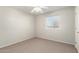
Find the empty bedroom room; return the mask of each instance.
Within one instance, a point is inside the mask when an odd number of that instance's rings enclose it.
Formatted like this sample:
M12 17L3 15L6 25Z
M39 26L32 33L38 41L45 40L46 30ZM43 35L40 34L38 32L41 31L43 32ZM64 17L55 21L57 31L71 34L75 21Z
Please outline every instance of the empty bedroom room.
M76 46L75 48L76 43L75 36L75 7L73 6L0 6L0 53L76 53L78 52Z

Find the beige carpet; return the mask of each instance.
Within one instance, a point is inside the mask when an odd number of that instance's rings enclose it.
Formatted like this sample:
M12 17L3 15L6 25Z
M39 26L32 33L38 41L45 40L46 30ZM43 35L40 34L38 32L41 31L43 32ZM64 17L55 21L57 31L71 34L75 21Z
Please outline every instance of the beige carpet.
M3 48L0 48L0 52L5 53L28 53L26 52L31 53L76 53L77 51L75 47L73 45L62 43L57 42L49 40L41 39L29 39L31 40L27 40L16 44Z

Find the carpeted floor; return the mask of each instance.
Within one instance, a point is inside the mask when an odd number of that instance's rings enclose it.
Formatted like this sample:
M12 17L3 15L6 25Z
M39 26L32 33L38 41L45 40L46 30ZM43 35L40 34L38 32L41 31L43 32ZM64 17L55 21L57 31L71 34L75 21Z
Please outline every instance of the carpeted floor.
M76 53L77 51L75 47L73 45L62 43L57 42L49 40L41 39L37 39L39 38L35 39L31 39L18 43L4 48L0 48L0 53Z

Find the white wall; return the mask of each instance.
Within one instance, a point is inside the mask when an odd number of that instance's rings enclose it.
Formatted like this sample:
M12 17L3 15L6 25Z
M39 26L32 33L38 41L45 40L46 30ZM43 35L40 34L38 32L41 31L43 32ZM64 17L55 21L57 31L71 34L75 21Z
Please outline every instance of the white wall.
M35 17L34 16L24 13L23 12L16 9L14 9L10 7L0 7L0 48L3 47L19 42L25 40L35 37L35 33L37 38L38 37L43 38L56 41L63 42L71 44L75 44L75 25L74 21L75 23L74 16L75 16L74 13L74 8L72 7L64 9L59 10L51 13L37 16L35 20ZM61 17L59 19L60 25L58 29L51 29L53 30L46 29L45 25L46 17L51 15L53 16L57 16Z
M33 37L34 37L34 17L28 14L22 12L18 10L8 7L0 7L0 47L2 47L10 45L21 41L29 39Z
M37 33L36 36L38 37L47 39L57 41L71 44L75 44L75 16L74 7L70 7L68 8L63 9L59 10L58 10L54 12L48 13L50 14L39 15L36 20ZM59 24L60 22L59 27L58 29L54 29L50 30L51 29L46 29L45 26L46 17L48 17L49 16L59 16Z
M76 14L75 19L75 28L76 26L75 34L76 38L75 36L76 41L75 39L76 42L76 45L75 45L78 50L79 53L79 6L77 6L75 10Z

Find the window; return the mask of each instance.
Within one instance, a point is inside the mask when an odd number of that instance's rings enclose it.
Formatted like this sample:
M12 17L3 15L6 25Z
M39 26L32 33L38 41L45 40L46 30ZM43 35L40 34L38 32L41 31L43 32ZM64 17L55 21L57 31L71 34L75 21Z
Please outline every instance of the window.
M58 28L59 27L58 24L59 26L58 21L58 17L56 16L48 16L46 20L46 27L49 28Z

